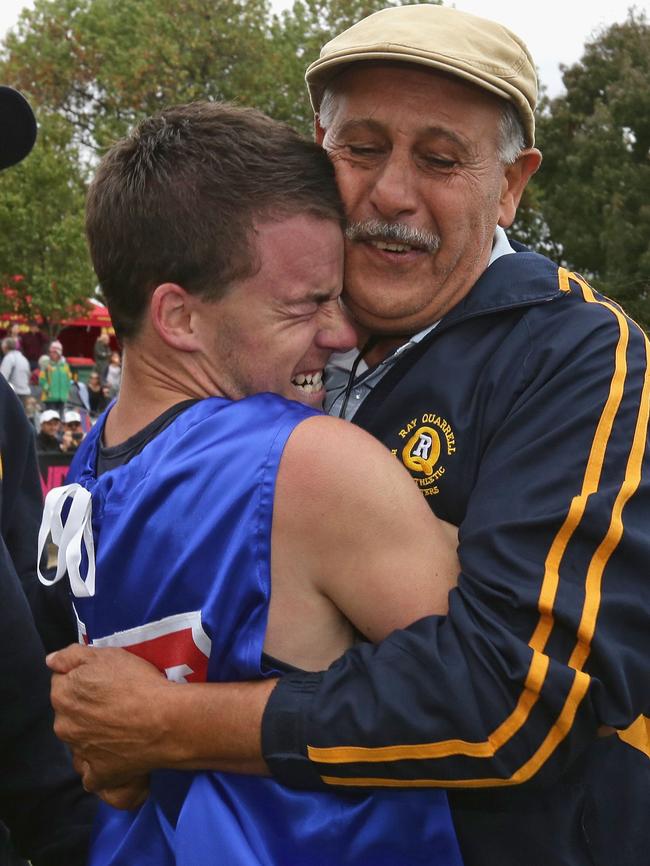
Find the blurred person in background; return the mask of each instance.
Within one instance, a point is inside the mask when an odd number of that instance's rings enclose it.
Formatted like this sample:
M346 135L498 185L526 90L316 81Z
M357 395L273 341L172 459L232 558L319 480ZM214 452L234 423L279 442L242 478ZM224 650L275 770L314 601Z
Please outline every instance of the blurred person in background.
M31 372L30 383L32 394L37 400L40 406L40 401L42 393L40 382L41 375L42 375L49 365L50 359L48 354L43 354L38 358L37 365Z
M111 355L110 362L106 371L105 383L109 387L111 398L118 395L121 382L122 373L121 356L119 352L113 352Z
M34 429L35 433L40 432L40 406L37 400L34 396L29 396L26 400L24 406L26 416L30 424Z
M14 339L16 343L16 348L22 350L22 338L20 330L20 324L13 322L9 329L8 336Z
M68 409L76 411L80 417L81 428L84 433L88 431L92 425L90 410L90 393L86 382L83 381L78 370L72 371L72 381L68 395L67 404Z
M3 357L0 366L0 372L4 377L25 406L26 401L31 395L30 380L31 372L29 362L20 349L16 338L12 336L2 340Z
M111 358L112 352L110 345L110 338L106 330L102 330L95 343L94 348L94 359L101 382L105 380L108 366Z
M39 383L41 387L41 402L45 404L45 407L56 411L61 415L68 397L72 380L72 375L69 366L63 357L63 347L59 341L55 340L49 346L49 358L46 368L40 372Z
M82 418L80 413L74 410L68 410L64 413L62 434L61 441L61 451L68 453L74 453L84 438L84 432L82 428Z
M87 384L89 410L91 419L96 419L106 408L110 400L110 389L103 385L98 371L94 371L90 373Z
M42 332L36 321L31 320L29 324L29 331L22 335L21 339L23 352L30 364L31 370L37 369L40 356L45 352L48 342L46 335Z
M41 413L40 420L40 430L36 437L36 446L38 451L44 453L46 452L61 451L61 445L62 427L60 415L56 410L51 409L47 409Z
M19 402L4 378L0 376L0 823L0 866L15 866L26 863L18 856L28 858L33 866L84 866L95 803L83 790L68 753L54 735L49 697L49 677L44 662L44 650L25 594L36 585L36 556L38 531L42 509L42 497L32 429ZM31 109L21 93L0 85L0 170L16 164L28 154L36 138L36 123Z

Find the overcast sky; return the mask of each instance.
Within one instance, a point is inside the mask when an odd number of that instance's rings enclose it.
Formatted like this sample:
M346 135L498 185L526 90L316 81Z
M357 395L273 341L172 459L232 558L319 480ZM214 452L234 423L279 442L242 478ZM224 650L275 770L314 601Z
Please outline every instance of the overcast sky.
M559 64L571 65L581 57L585 41L602 27L625 20L628 8L632 6L650 16L650 0L639 0L635 3L630 0L544 0L540 3L531 3L520 0L457 0L445 3L461 10L485 16L501 22L521 36L528 45L539 69L541 81L546 85L552 97L563 90L559 68ZM24 0L0 0L0 37L17 21L20 10L29 3ZM291 5L291 0L273 0L274 8L285 8Z

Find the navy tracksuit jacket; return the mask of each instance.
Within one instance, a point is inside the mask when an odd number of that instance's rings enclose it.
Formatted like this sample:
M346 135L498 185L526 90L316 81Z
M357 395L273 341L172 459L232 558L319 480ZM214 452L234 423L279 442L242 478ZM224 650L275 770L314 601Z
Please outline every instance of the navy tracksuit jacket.
M420 344L405 353L366 399L353 420L379 438L408 469L437 515L460 526L460 574L447 617L428 617L377 645L359 644L322 674L288 674L274 691L264 719L264 753L276 778L296 787L446 786L466 866L646 866L650 853L650 684L650 466L647 437L650 388L647 339L613 302L594 292L582 278L519 246L517 254L498 258L464 299ZM619 732L602 738L606 726Z

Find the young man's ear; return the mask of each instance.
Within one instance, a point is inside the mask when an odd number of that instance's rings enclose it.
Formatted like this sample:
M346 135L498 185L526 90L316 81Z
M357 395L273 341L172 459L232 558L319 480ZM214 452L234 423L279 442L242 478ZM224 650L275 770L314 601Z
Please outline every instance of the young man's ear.
M508 228L513 222L524 190L529 180L540 167L542 160L542 153L535 148L530 148L521 152L517 159L512 165L506 166L502 186L502 191L499 206L499 215L498 224L504 228Z
M174 349L182 351L196 351L199 347L197 337L193 324L193 297L179 285L172 283L164 283L156 287L151 297L150 310L150 315L152 327L164 343Z

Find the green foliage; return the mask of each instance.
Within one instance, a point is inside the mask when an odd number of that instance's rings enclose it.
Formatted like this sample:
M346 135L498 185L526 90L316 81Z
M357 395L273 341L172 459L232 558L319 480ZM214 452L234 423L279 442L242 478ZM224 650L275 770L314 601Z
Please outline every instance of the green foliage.
M202 99L230 100L257 107L311 135L312 115L304 83L304 68L318 56L321 45L354 21L397 0L296 0L292 9L275 16L268 0L36 0L33 9L24 10L15 31L9 34L0 52L1 80L26 92L35 108L41 129L36 149L24 164L3 174L0 207L0 275L22 274L21 292L56 327L69 305L92 293L93 279L85 250L83 230L83 200L88 171L102 151L144 117L170 104Z
M44 317L51 333L56 335L59 323L73 307L88 297L94 284L93 274L86 250L83 228L83 207L85 188L77 149L71 143L70 127L58 116L41 113L38 145L23 163L2 174L0 201L0 286L16 286L16 296L8 297L0 293L0 311L29 316L39 313ZM23 277L18 283L13 282L16 275Z
M67 0L37 0L34 10L25 14L16 33L6 39L6 68L11 79L40 103L59 112L72 124L78 141L90 148L100 150L124 134L138 120L169 104L205 98L236 99L247 105L264 101L271 86L268 52L270 10L267 0Z
M292 8L273 18L271 29L271 40L273 47L273 66L276 70L275 81L275 90L272 101L257 106L272 116L285 121L308 136L313 132L313 115L304 80L306 68L318 58L322 46L344 30L363 18L386 7L405 5L415 0L295 0ZM435 0L429 5L440 5L440 0Z
M1 79L26 91L36 108L41 129L36 149L25 163L3 174L0 207L0 277L23 273L22 286L55 327L66 307L91 293L93 281L86 254L82 228L83 197L88 172L99 154L141 118L169 104L204 98L232 100L257 107L310 135L312 116L304 83L304 70L331 37L369 13L403 0L295 0L293 7L276 16L267 0L36 0L33 10L25 10L14 33L9 34L0 54ZM542 99L537 138L545 156L543 169L528 188L514 227L514 236L583 273L648 326L650 322L650 32L646 16L632 12L625 23L612 26L586 45L583 60L563 72L567 94L555 100Z
M535 184L538 205L560 259L589 277L599 289L621 302L647 329L650 325L650 27L646 16L631 11L625 23L613 25L587 44L581 61L563 72L566 94L543 104L537 139L544 154L544 162Z
M298 0L292 8L275 16L267 0L61 0L37 0L33 10L25 10L16 31L7 37L4 54L4 75L41 104L60 113L72 124L77 140L93 150L101 150L125 133L136 121L167 105L204 98L230 100L254 106L310 134L312 121L304 80L305 67L317 57L322 44L358 19L385 6L400 4L394 0Z

